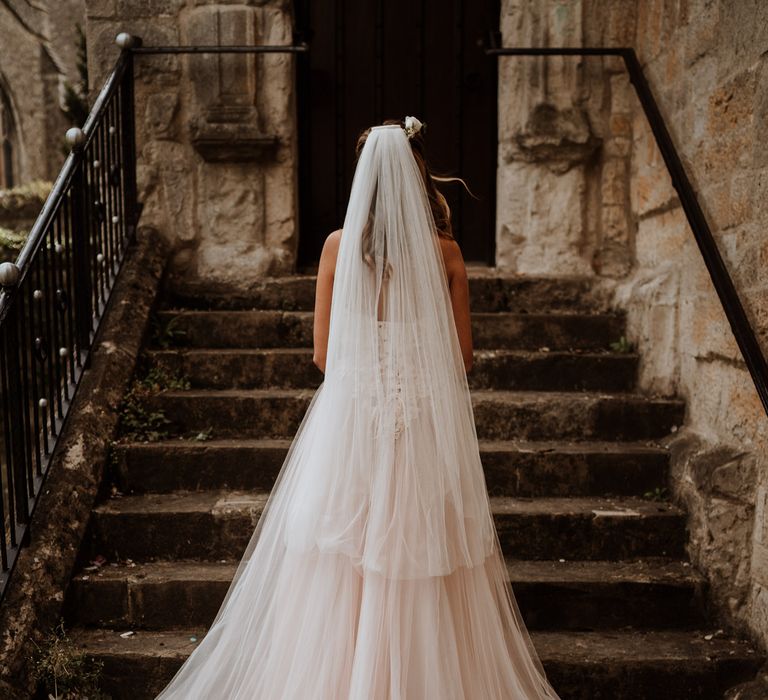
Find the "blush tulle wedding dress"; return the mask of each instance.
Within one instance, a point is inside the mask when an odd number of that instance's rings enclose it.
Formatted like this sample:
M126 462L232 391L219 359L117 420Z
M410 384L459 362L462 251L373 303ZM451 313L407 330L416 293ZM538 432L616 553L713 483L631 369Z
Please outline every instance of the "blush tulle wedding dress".
M204 638L157 698L164 700L551 700L559 698L548 682L509 587L485 485L466 375L461 356L439 244L422 179L405 131L397 125L372 128L356 168L335 270L325 379L313 396L219 612Z

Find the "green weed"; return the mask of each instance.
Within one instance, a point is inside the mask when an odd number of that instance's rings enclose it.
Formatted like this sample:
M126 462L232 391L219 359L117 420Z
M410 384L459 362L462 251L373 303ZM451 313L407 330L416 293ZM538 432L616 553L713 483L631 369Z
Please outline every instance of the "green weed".
M98 687L103 667L102 662L89 658L67 635L62 621L43 640L41 645L34 642L36 649L31 658L34 680L53 700L109 700L110 696L103 693Z

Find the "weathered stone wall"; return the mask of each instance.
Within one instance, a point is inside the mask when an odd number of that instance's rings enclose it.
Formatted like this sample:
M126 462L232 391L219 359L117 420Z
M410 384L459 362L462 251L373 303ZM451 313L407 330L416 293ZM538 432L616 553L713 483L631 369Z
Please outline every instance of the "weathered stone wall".
M168 235L173 248L172 275L178 279L245 286L265 276L290 272L295 268L297 236L297 164L293 57L287 54L222 56L210 54L201 56L180 55L140 56L136 58L136 104L139 195L144 204L142 223L154 226ZM118 55L113 38L123 30L141 37L145 46L164 45L290 44L292 39L291 3L287 0L212 2L201 0L168 0L130 3L119 0L87 0L90 79L94 90L103 82Z
M686 427L672 444L675 468L673 487L690 512L692 558L710 575L716 605L727 620L750 629L768 645L768 535L765 506L768 483L768 423L645 119L636 108L632 129L631 217L636 221L635 270L617 289L617 300L629 310L630 331L642 354L641 385L651 392L681 394L688 403ZM768 257L768 154L763 133L768 106L768 4L749 0L692 0L674 3L650 0L638 3L635 46L660 107L748 313L768 350L768 278L764 268Z
M500 62L499 111L499 196L497 216L498 265L525 274L593 274L606 295L628 312L630 338L641 352L640 385L648 393L683 396L688 404L688 417L672 442L674 467L671 488L690 513L691 557L711 578L714 602L725 622L750 630L768 644L768 424L651 133L620 62L595 58L504 58ZM768 349L768 197L768 149L760 133L768 112L768 5L754 0L573 0L507 0L501 4L504 46L634 46L748 312Z

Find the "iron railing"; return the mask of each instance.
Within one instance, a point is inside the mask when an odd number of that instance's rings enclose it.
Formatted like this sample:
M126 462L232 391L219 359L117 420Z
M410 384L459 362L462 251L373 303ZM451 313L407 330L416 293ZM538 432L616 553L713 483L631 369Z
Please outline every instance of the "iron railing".
M672 184L678 195L681 204L739 348L766 413L768 413L768 364L716 242L688 176L670 135L636 53L633 48L519 48L493 47L486 50L487 54L497 56L614 56L622 59L671 178Z
M92 344L127 248L134 235L137 216L134 129L133 54L126 47L96 99L83 128L66 132L71 150L17 260L3 265L0 298L0 412L2 416L2 487L0 499L0 597L4 594L21 546L29 541L31 519L50 465L52 455L84 369L88 366Z

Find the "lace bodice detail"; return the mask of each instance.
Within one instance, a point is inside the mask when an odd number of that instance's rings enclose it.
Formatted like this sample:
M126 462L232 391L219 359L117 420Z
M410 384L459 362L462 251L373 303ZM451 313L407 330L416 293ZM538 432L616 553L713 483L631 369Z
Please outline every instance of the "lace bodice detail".
M377 325L379 367L363 367L358 378L354 377L355 369L351 367L337 367L333 375L341 381L350 383L354 399L370 402L376 412L385 412L385 416L394 416L394 432L396 437L401 435L406 425L424 410L424 401L430 398L431 393L423 376L413 367L395 363L392 378L388 379L389 369L386 358L388 358L394 321L378 320ZM371 362L375 362L376 353L371 352Z

